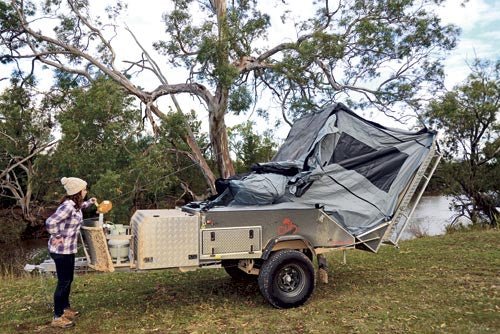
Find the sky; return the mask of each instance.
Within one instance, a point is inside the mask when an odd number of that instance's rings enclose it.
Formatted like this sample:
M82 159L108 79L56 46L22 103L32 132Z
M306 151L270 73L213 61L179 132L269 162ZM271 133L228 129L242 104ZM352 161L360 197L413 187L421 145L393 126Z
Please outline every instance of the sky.
M500 0L470 0L465 7L462 7L459 0L448 0L444 9L439 12L443 22L454 24L461 28L462 32L457 47L447 58L445 62L446 68L446 87L452 90L453 86L463 81L469 73L468 65L477 57L487 59L496 60L500 59L500 15Z
M494 60L500 59L500 0L469 0L463 8L460 4L463 0L447 0L444 7L438 12L444 23L452 23L461 28L462 32L456 49L447 55L445 63L446 79L445 83L448 89L463 81L470 72L468 66L476 57ZM163 0L124 0L129 6L121 24L126 25L136 34L141 43L160 64L165 59L158 56L151 46L153 42L163 37L164 26L161 19L162 13L171 8L171 2ZM138 59L139 49L135 46L128 33L122 30L112 42L119 56L129 60ZM274 21L272 31L269 38L271 42L279 43L287 39L285 32L293 34L293 26L280 26L280 22ZM196 109L201 120L207 120L207 114L197 100L187 97L181 97L181 105L185 106L185 110ZM312 12L310 2L301 0L289 0L290 5L297 4L298 12L307 18ZM185 81L187 75L180 71L169 69L165 72L170 83L180 83ZM157 80L147 76L138 82L141 86L149 90L156 88ZM267 13L281 12L280 8L272 5L273 1L264 1ZM11 69L4 65L0 65L0 78L8 76ZM289 129L285 126L277 132L278 137L283 139ZM244 118L228 118L229 125L241 122ZM281 115L281 109L275 106L271 113L277 116ZM91 1L92 6L101 6L108 1ZM6 86L7 80L3 80L0 85ZM390 120L382 119L376 121L383 123ZM49 77L45 75L38 75L40 79ZM254 114L250 114L249 118L253 120Z

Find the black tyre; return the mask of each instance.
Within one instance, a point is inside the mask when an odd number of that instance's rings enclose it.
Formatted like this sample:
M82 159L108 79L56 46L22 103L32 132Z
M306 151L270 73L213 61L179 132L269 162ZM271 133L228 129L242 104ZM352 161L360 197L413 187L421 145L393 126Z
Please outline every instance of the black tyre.
M245 272L238 268L238 260L226 260L221 263L226 272L233 280L243 282L252 282L256 281L258 276L256 275L249 274Z
M271 255L269 259L263 263L258 279L258 284L261 292L265 299L272 305L277 308L291 308L299 306L305 303L313 293L315 285L315 274L313 264L306 255L298 251L289 249L278 251Z

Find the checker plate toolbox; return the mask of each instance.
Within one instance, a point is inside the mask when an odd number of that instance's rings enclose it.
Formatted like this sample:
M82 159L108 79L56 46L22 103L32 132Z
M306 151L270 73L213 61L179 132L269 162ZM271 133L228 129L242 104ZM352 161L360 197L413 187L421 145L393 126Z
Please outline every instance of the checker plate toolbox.
M194 266L198 265L198 245L199 217L180 212L168 210L138 210L131 220L131 226L135 251L135 259L137 269L154 269L174 267Z
M235 256L247 254L261 253L262 249L261 232L261 226L256 226L252 227L220 228L212 228L201 230L201 258L208 259L221 256L222 254Z

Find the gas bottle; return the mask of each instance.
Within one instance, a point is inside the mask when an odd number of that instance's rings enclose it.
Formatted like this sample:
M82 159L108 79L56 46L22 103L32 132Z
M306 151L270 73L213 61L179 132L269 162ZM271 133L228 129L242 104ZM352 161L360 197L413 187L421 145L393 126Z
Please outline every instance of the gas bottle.
M108 241L108 246L110 254L113 260L114 260L118 263L128 260L130 241L127 239L116 239L110 238ZM110 236L114 236L125 235L127 230L123 224L110 224L108 228Z

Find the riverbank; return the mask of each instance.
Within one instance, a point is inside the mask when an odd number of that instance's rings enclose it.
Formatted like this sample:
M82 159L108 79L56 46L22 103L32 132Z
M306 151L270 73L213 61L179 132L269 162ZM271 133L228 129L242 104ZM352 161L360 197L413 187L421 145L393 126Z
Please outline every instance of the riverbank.
M328 255L330 270L330 283L317 285L316 291L308 303L302 307L288 310L277 310L270 307L259 294L257 285L236 283L230 280L223 270L202 270L186 273L163 271L135 273L90 274L77 277L72 294L74 306L83 312L72 333L264 333L287 331L297 333L498 333L500 329L500 279L498 272L500 265L500 232L496 230L481 231L459 232L443 236L427 237L402 242L399 250L389 246L383 247L378 254L356 251L348 252L346 265L341 264L342 258L340 252ZM37 277L3 280L0 289L0 333L60 333L49 326L54 278Z

